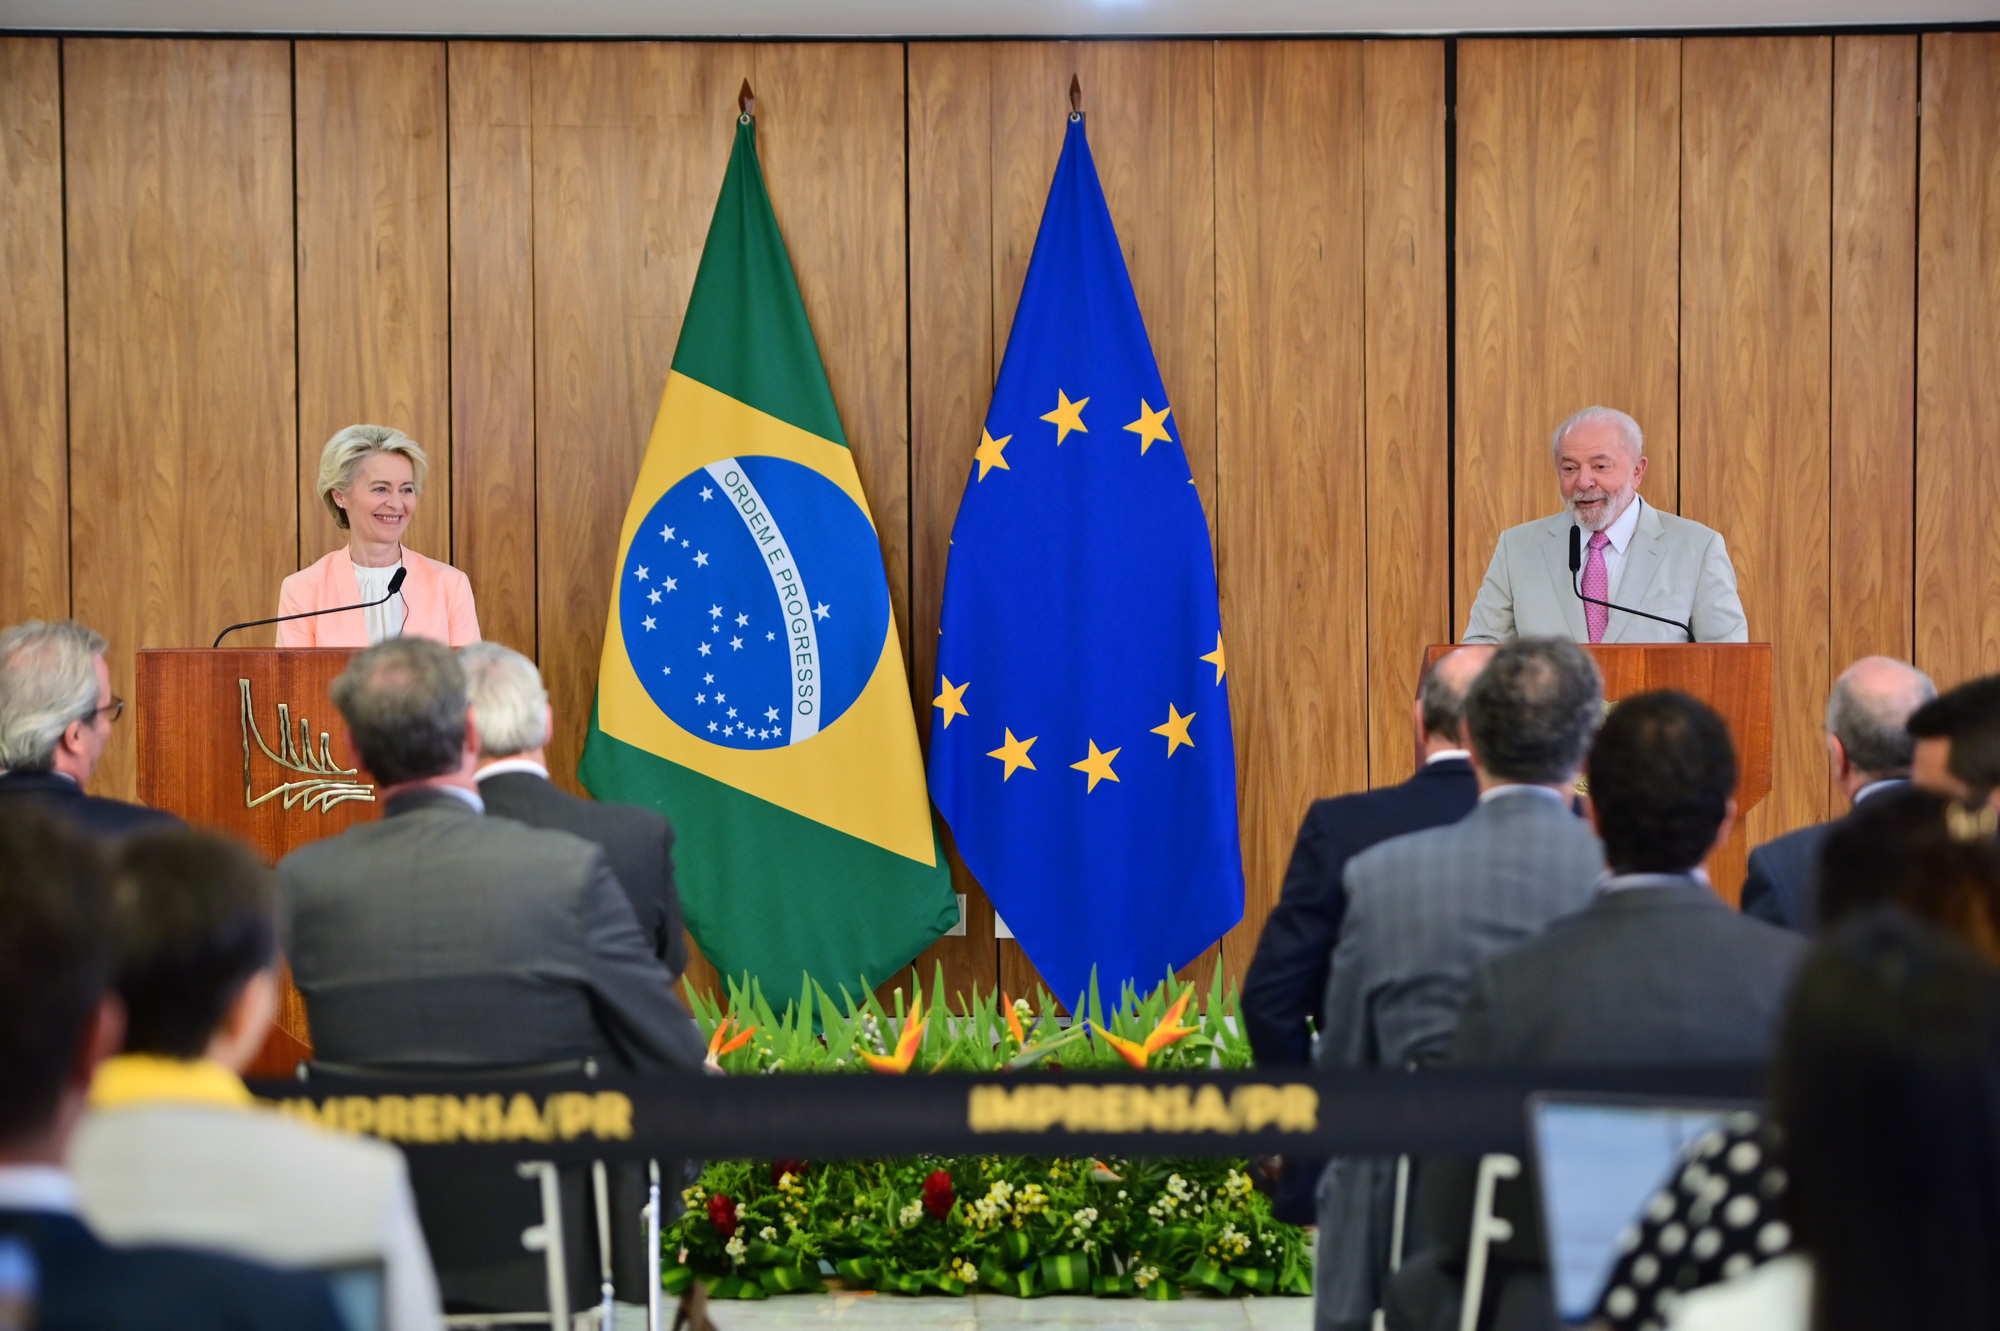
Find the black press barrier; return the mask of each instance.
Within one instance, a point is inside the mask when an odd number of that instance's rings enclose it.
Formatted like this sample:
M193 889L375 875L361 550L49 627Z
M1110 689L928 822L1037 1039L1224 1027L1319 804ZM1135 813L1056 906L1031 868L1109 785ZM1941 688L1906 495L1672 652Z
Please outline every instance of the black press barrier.
M1538 1091L1681 1100L1757 1100L1764 1094L1764 1069L1752 1066L1575 1068L1448 1068L1415 1072L1338 1071L1279 1076L1269 1072L886 1076L797 1074L736 1077L332 1077L252 1083L253 1092L285 1112L336 1130L367 1134L414 1149L453 1147L544 1159L690 1158L853 1158L934 1154L1181 1156L1214 1155L1466 1155L1524 1150L1524 1101Z

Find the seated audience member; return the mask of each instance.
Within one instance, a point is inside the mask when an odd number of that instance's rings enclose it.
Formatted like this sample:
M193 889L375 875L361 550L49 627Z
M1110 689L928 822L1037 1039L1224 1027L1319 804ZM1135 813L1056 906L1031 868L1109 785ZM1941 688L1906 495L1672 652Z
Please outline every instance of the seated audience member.
M113 1243L172 1242L293 1268L331 1268L380 1263L389 1331L416 1331L441 1325L438 1296L401 1153L385 1144L319 1130L255 1107L239 1075L260 1048L272 1024L278 997L275 892L270 871L248 850L213 834L175 829L140 834L126 842L113 866L117 987L128 1015L123 1053L100 1067L70 1156L84 1218Z
M278 867L287 951L307 1008L317 1056L333 1064L400 1069L497 1069L597 1058L639 1070L700 1069L705 1049L598 846L568 834L485 817L474 777L479 750L462 668L450 649L425 638L391 638L356 655L330 690L361 763L379 783L384 817L295 850Z
M1627 697L1609 714L1593 745L1587 770L1592 812L1610 871L1588 908L1553 922L1541 936L1486 961L1475 970L1453 1044L1453 1062L1470 1065L1745 1064L1766 1061L1776 1041L1787 987L1806 948L1799 936L1732 910L1709 886L1703 867L1734 826L1737 765L1726 723L1711 708L1681 692L1661 691ZM1432 1326L1439 1308L1459 1306L1476 1175L1471 1161L1438 1160L1424 1164L1421 1213L1431 1247L1398 1274L1388 1324ZM1546 1267L1535 1222L1515 1224L1515 1240L1497 1253L1488 1279L1500 1327L1549 1324ZM1531 1216L1534 1183L1525 1178L1506 1185L1506 1204Z
M1943 694L1912 715L1907 726L1915 742L1911 779L1917 784L1970 804L1989 804L2000 808L2000 674L1967 681Z
M1963 943L1889 907L1842 926L1813 951L1790 1005L1775 1069L1773 1108L1787 1144L1776 1167L1789 1182L1783 1214L1745 1204L1721 1221L1793 1252L1725 1283L1692 1292L1677 1303L1667 1324L1676 1331L1860 1331L1988 1331L2000 1321L2000 972Z
M673 978L685 971L688 952L673 872L671 827L660 814L640 806L581 799L550 782L544 749L552 733L552 713L543 681L532 660L498 643L481 642L459 648L459 659L466 672L474 722L481 745L480 765L475 777L488 814L576 835L602 848L648 939Z
M1837 679L1828 697L1825 722L1826 747L1833 783L1850 807L1905 783L1909 775L1914 742L1906 727L1912 712L1938 695L1929 677L1905 663L1876 655L1855 662ZM1819 849L1832 823L1824 822L1795 830L1752 849L1741 899L1742 912L1802 933L1811 931L1814 912L1814 879Z
M0 631L0 809L24 802L38 803L96 836L117 837L145 827L177 823L172 815L143 806L86 794L86 789L125 703L112 695L103 636L73 621L30 621Z
M280 1272L218 1255L159 1248L118 1249L106 1246L77 1216L77 1190L64 1164L95 1068L119 1045L123 1007L109 988L113 950L109 883L104 863L78 831L32 809L0 807L0 1240L24 1243L33 1255L37 1286L31 1324L40 1331L259 1331L339 1331L340 1323L323 1283L306 1275Z
M1310 1062L1310 1026L1324 998L1329 965L1347 903L1342 879L1349 858L1394 836L1456 822L1475 806L1479 791L1462 735L1465 693L1475 675L1492 655L1492 647L1469 646L1445 654L1426 672L1413 707L1416 741L1424 763L1415 775L1400 785L1315 801L1301 826L1277 904L1266 921L1244 983L1240 1011L1259 1066L1304 1066ZM1272 1204L1279 1218L1302 1224L1313 1223L1311 1191L1324 1164L1323 1159L1287 1160Z
M2000 863L1991 832L1994 814L1967 810L1945 796L1909 786L1872 800L1830 829L1819 868L1822 928L1831 928L1888 903L1968 942L1990 962L2000 966ZM1703 1144L1646 1211L1628 1249L1607 1279L1598 1318L1619 1331L1661 1327L1677 1295L1743 1273L1790 1250L1785 1232L1723 1225L1714 1240L1695 1245L1688 1239L1712 1227L1712 1217L1751 1207L1782 1210L1786 1188L1784 1171L1754 1167L1755 1161L1776 1159L1782 1149L1776 1125L1753 1114ZM1741 1169L1715 1167L1716 1160L1753 1162Z
M1404 1067L1442 1058L1455 1029L1470 973L1481 960L1537 934L1553 920L1582 908L1594 897L1603 862L1599 840L1570 807L1576 776L1603 710L1602 679L1590 657L1571 641L1524 637L1500 647L1472 684L1466 699L1466 732L1481 791L1477 807L1457 823L1388 840L1349 860L1345 876L1348 906L1331 964L1317 1063L1324 1067ZM1318 1189L1319 1243L1315 1285L1316 1324L1322 1328L1364 1328L1373 1318L1387 1261L1393 1197L1393 1161L1344 1157L1330 1162Z

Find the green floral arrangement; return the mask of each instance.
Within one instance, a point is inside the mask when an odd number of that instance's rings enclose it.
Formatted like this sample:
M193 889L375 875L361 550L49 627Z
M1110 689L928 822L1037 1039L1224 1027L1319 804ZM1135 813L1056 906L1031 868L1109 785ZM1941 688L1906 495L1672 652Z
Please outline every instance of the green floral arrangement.
M1178 1300L1185 1289L1217 1295L1310 1294L1312 1254L1303 1229L1275 1220L1242 1159L1141 1160L967 1156L865 1161L713 1161L683 1194L685 1212L663 1233L664 1287L676 1295L700 1279L712 1298L759 1299L774 1294L821 1291L831 1278L850 1288L960 1296L981 1288L1024 1298L1054 1293ZM1218 974L1203 1008L1190 1012L1194 989L1169 980L1143 996L1128 984L1108 1014L1094 984L1070 1009L1082 1019L1064 1028L1046 989L1031 1002L996 993L959 996L962 1016L937 1019L947 1009L940 967L928 1002L914 984L907 1012L900 987L886 1009L871 992L858 1003L843 990L839 1004L809 979L798 998L775 1011L755 983L730 983L725 1004L689 991L690 1005L707 1038L711 1064L735 1075L781 1072L906 1074L910 1072L1242 1068L1252 1061L1247 1043L1232 1025L1238 999Z

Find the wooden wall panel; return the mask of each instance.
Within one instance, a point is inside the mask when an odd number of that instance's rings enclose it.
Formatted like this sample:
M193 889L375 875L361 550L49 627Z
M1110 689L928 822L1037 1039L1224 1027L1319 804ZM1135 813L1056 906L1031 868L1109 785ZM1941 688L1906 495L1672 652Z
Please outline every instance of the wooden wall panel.
M477 600L483 636L531 655L537 654L533 236L531 47L520 43L453 42L448 48L450 291L451 519L453 562L470 578Z
M1990 516L2000 509L2000 460L1994 449L1995 424L2000 421L2000 375L1996 375L1996 348L2000 346L2000 33L1954 33L1923 36L1919 215L1916 526L1916 661L1943 686L2000 669L2000 536Z
M1774 790L1747 820L1750 843L1825 817L1830 807L1820 726L1830 670L1830 356L1832 97L1832 40L1826 37L1690 39L1683 46L1684 135L1681 270L1682 512L1720 531L1728 541L1753 639L1774 644Z
M1831 559L1829 662L1836 674L1849 662L1871 653L1911 659L1914 617L1915 275L1918 38L1913 36L1837 36L1833 54L1830 493Z
M1673 39L1536 40L1462 41L1458 47L1457 402L1454 630L1463 631L1500 531L1560 507L1547 443L1556 424L1587 404L1615 405L1640 421L1651 460L1642 493L1658 507L1674 512L1680 423L1676 392L1681 90L1681 44Z
M452 554L445 46L436 42L297 42L295 58L299 384L299 563L306 566L347 540L320 502L316 483L321 449L335 431L355 423L382 424L402 429L424 448L431 463L420 506L405 538L409 548L449 562Z
M61 81L58 42L51 38L0 38L0 306L7 314L0 322L0 513L0 627L31 618L62 619L70 613L68 431L65 379Z
M1450 474L1447 367L1445 170L1445 67L1443 42L1370 41L1363 46L1363 232L1366 491L1368 785L1381 786L1404 780L1415 768L1415 748L1410 714L1424 649L1430 643L1451 641L1448 484Z
M908 47L910 326L910 549L912 698L920 735L927 748L942 597L951 530L989 402L997 364L993 322L991 45L918 43ZM965 936L940 940L929 952L946 966L950 985L991 989L999 982L992 906L948 841L955 890L966 897Z
M72 494L71 521L75 614L109 636L114 690L131 697L137 648L206 645L222 625L270 613L279 580L294 566L297 550L290 52L283 42L66 39L64 87ZM129 799L136 788L130 718L115 733L92 789ZM242 645L269 645L269 629L251 633Z
M1224 941L1224 963L1240 977L1280 886L1294 836L1312 798L1365 787L1368 768L1366 609L1367 530L1362 337L1364 104L1362 46L1351 42L1221 43L1217 49L1217 408L1222 616L1228 654L1246 880L1246 919Z

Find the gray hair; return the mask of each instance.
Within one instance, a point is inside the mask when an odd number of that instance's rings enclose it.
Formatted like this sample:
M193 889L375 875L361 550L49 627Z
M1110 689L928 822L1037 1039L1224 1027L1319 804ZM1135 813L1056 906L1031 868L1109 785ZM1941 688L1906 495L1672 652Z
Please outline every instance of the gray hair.
M505 758L544 746L552 729L552 715L546 688L535 663L519 652L495 642L481 641L458 648L459 661L466 674L469 699L474 715L482 757L492 759Z
M108 648L104 636L76 621L29 620L0 632L0 770L36 772L50 770L60 738L71 723L93 718L98 707L98 684L93 662Z
M1936 687L1927 675L1904 662L1881 656L1864 658L1845 669L1829 693L1824 729L1839 740L1855 770L1879 778L1907 775L1912 763L1916 741L1906 728L1910 715L1937 696Z
M1551 437L1550 445L1552 457L1559 455L1562 444L1567 434L1580 425L1606 423L1613 425L1617 429L1635 461L1644 455L1644 437L1642 429L1632 416L1615 408L1593 405L1576 412L1557 426Z
M1602 678L1594 661L1574 643L1563 638L1519 638L1500 647L1469 689L1466 702L1468 727L1480 766L1490 776L1505 781L1550 785L1571 782L1581 766L1604 713Z
M359 424L344 428L332 436L323 448L318 475L318 494L340 528L347 529L350 525L347 513L333 498L334 491L350 492L360 467L369 455L391 453L405 458L411 463L415 488L420 495L428 472L428 459L423 449L400 430L383 426Z
M398 636L357 654L330 686L331 699L344 718L362 763L381 784L391 786L441 775L456 770L462 758L468 705L465 673L451 649L428 639Z

